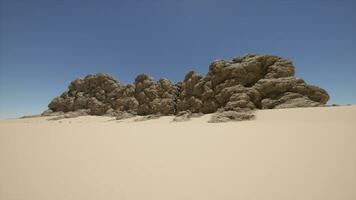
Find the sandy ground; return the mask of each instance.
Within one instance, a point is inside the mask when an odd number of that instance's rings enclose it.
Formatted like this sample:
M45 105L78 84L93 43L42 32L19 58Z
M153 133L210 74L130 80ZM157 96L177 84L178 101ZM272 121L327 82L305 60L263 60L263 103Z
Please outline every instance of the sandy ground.
M257 120L251 121L212 124L207 122L210 116L206 115L187 122L171 122L172 117L164 117L157 119L139 122L135 122L131 119L118 122L106 117L82 117L57 121L50 121L46 118L37 118L0 121L0 200L161 200L204 200L217 199L228 200L232 199L257 200L356 200L356 106L339 107L305 108L257 111Z

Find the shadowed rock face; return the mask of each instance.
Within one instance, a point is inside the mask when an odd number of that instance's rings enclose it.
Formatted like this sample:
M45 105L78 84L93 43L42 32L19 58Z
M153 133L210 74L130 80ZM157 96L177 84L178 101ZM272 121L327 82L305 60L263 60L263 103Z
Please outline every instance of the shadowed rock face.
M247 111L257 109L265 109L322 106L328 101L329 97L328 93L319 87L306 84L302 79L294 77L294 67L291 61L277 56L248 54L244 56L237 57L229 61L217 60L211 63L207 75L203 76L193 71L189 72L181 83L174 84L166 79L154 80L149 76L144 74L138 75L133 84L124 85L108 74L103 73L93 74L73 81L65 92L51 101L44 115L51 114L57 112L65 113L78 111L92 115L117 115L124 113L130 113L134 115L173 115L183 111L188 111L194 113L208 113L228 111Z

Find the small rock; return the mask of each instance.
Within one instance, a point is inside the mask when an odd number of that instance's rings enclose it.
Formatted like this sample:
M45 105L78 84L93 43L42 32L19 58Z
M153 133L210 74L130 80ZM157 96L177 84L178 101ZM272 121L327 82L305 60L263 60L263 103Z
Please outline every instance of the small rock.
M212 115L211 119L207 122L212 123L216 123L232 121L239 121L250 120L254 119L255 115L253 113L249 112L228 111L222 111L224 112L218 112Z

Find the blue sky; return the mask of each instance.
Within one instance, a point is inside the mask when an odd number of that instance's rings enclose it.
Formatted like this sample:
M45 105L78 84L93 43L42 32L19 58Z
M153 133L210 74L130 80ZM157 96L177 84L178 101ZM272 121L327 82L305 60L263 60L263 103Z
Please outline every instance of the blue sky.
M247 53L275 54L293 60L296 67L296 75L311 84L317 85L327 90L331 97L329 103L348 104L356 104L356 1L340 0L302 0L296 1L268 0L164 0L35 0L0 0L0 118L8 118L43 112L52 98L65 90L71 80L88 74L98 72L109 72L123 83L131 83L138 73L147 73L157 79L163 76L175 81L180 81L189 70L194 70L203 74L207 73L209 63L215 59L227 59Z

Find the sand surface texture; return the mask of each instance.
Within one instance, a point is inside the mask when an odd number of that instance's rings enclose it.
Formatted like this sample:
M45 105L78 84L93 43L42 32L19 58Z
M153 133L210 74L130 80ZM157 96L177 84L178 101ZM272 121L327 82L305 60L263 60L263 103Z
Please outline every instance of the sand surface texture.
M132 119L117 121L107 117L84 117L51 121L46 118L34 118L0 121L0 200L7 200L176 200L217 200L243 199L257 200L356 200L356 106L336 107L304 108L257 111L257 120L252 121L221 123L206 123L211 116L207 115L184 122L171 122L173 117L168 117L136 122Z

